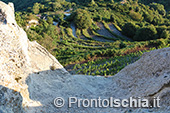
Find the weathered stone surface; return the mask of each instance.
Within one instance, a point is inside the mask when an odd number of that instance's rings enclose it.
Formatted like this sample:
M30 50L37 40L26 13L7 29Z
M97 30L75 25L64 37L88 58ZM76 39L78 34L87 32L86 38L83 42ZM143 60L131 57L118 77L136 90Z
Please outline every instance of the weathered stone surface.
M49 53L45 48L40 45L35 41L33 42L29 42L28 51L28 53L30 61L31 66L30 66L34 72L37 71L37 72L40 71L50 70L53 65L55 69L60 69L64 72L62 73L68 73L63 67L56 59L56 58Z
M50 68L50 66L55 66L57 70L59 68L60 68L62 73L68 73L58 61L45 49L37 43L35 42L29 42L29 41L25 32L25 31L16 24L14 13L14 8L12 3L6 4L0 1L0 5L1 13L2 13L4 17L3 17L6 22L1 22L0 25L0 85L1 87L6 89L7 91L3 93L3 90L1 90L1 94L4 95L0 100L0 112L5 112L3 111L9 112L7 113L13 112L17 113L24 112L23 109L18 109L20 108L24 108L28 103L29 105L30 106L37 106L42 105L38 102L36 102L32 101L29 97L28 87L25 81L29 74L30 73L42 71L51 69ZM12 91L17 93L18 96L14 97L13 93L10 94L6 92L12 92ZM10 101L12 97L15 100L19 98L19 101ZM4 99L5 101L6 104L5 104L4 103ZM8 104L10 105L8 106L5 105Z
M13 3L9 3L8 5L6 4L1 1L0 2L0 6L1 12L0 13L4 13L6 15L4 15L8 24L16 24L14 11L14 7Z
M155 97L159 96L161 100L160 106L163 106L159 109L132 109L133 112L151 112L149 111L158 112L168 112L170 109L169 105L170 101L169 99L170 97L170 48L164 48L166 49L156 50L149 53L145 53L140 60L126 67L121 71L113 77L106 78L102 77L98 77L78 75L72 76L68 75L64 75L64 76L57 71L43 71L36 74L31 74L28 78L28 87L30 94L30 98L37 101L41 103L46 106L42 106L43 111L50 112L54 111L59 112L94 112L124 112L130 109L115 109L111 108L101 109L91 108L87 109L83 108L69 108L65 107L58 109L51 104L53 99L56 97L62 97L66 100L68 100L68 97L77 97L85 99L86 98L90 99L91 98L96 98L100 97L106 99L110 97L121 99L127 99L131 97L142 97L151 100Z
M11 3L8 5L0 1L0 8L4 15L5 19L8 23L0 23L0 92L0 113L42 113L40 112L47 113L68 112L72 113L81 112L87 112L91 113L96 112L109 112L113 113L126 112L155 112L168 113L170 109L170 48L167 48L159 50L155 50L151 52L144 54L141 59L134 63L124 68L124 69L114 76L109 78L80 75L70 75L56 59L44 48L37 43L29 41L26 34L24 30L19 27L16 23L14 15L14 9ZM160 95L161 103L160 102L161 108L157 109L152 109L110 108L78 108L74 105L73 108L68 108L66 101L66 105L62 108L56 108L53 104L53 100L57 97L62 97L66 100L70 97L76 97L84 99L86 98L88 99L102 97L100 98L107 99L111 97L121 99L125 99L131 97L142 97L151 100L152 98Z

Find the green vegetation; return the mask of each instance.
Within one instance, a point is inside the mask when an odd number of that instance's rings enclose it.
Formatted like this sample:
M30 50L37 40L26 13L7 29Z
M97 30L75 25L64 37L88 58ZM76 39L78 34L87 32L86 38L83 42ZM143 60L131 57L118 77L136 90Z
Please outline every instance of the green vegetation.
M123 34L129 37L134 37L136 33L137 29L138 31L139 26L134 24L135 23L128 22L130 23L127 23L123 26L122 31Z
M91 20L90 16L86 10L79 9L74 12L76 14L73 14L74 18L74 23L76 24L77 28L82 29L86 29L90 27L92 23Z
M148 4L156 2L163 5L164 7L165 5L166 10L168 10L169 12L170 8L169 10L170 1L166 0L139 0L139 2L146 4ZM161 7L158 7L158 9L161 9L162 5Z
M80 64L78 64L74 65L73 70L77 71L76 72L81 74L82 73L86 75L98 75L107 76L111 76L115 74L125 67L126 66L135 61L142 55L142 52L136 52L138 53L134 53L123 56L115 57L114 58L102 59L93 60L86 63Z
M149 25L151 26L147 26L142 28L138 30L137 30L136 34L133 39L136 40L140 40L138 41L145 40L156 39L157 30L156 29L153 25Z
M143 52L166 47L169 47L170 41L169 42L170 36L169 34L170 30L170 12L165 10L169 10L166 4L169 4L169 2L158 0L158 3L152 3L152 0L126 0L126 2L121 2L118 0L67 0L69 1L61 0L41 0L29 1L25 0L22 4L19 0L14 0L15 5L17 10L16 15L16 19L19 25L24 28L27 33L29 38L31 41L35 40L46 48L56 57L63 66L71 72L80 74L93 75L97 75L108 76L113 75L129 64L134 62L139 59ZM38 20L39 24L31 23L27 23L31 20ZM6 2L10 0L4 0ZM108 25L114 25L111 27ZM161 3L165 5L159 4Z

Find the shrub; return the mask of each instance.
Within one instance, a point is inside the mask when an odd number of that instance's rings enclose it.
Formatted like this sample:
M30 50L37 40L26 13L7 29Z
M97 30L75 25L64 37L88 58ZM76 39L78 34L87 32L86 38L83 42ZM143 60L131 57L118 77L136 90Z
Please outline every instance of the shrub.
M133 23L129 22L131 23L127 23L123 26L122 31L122 33L127 36L133 38L134 37L136 32L138 28L138 26Z
M161 35L160 38L168 38L169 36L169 31L165 30L164 30Z
M133 11L132 9L129 14L131 17L133 19L137 21L141 21L143 18L141 14Z
M110 20L110 21L116 23L116 17L117 19L116 15L112 14L111 13Z
M152 25L149 25L151 26L147 26L142 28L138 30L137 30L136 34L133 39L137 41L142 41L155 39L157 32L156 28Z
M126 47L127 46L122 40L120 44L119 45L120 50L121 49Z
M160 26L156 28L158 37L162 37L161 36L164 30L167 30L167 28L164 24L164 26Z

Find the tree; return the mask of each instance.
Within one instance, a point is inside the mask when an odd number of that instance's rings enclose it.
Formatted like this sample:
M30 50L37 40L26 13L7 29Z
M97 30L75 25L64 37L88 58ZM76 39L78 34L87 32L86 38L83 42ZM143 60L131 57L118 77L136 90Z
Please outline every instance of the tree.
M110 0L113 5L114 1L115 0Z
M64 14L62 13L61 13L57 15L57 19L58 18L61 25L65 22L64 18Z
M153 21L154 17L154 15L147 13L149 12L144 12L144 16L145 20L146 21L150 23Z
M164 23L164 20L161 15L155 15L153 21L151 22L155 25L158 25Z
M37 19L36 15L32 14L33 13L28 13L26 17L26 19L27 21L32 20L37 20Z
M137 21L141 21L143 18L141 14L136 12L132 10L131 10L129 14L131 17L133 19Z
M46 7L42 4L39 5L40 9L40 12L43 12L45 8Z
M34 14L38 14L40 10L40 8L39 3L35 3L32 10Z
M151 9L152 7L155 11L156 9L159 13L160 14L164 16L166 15L166 12L164 8L164 5L157 3L151 3L150 5Z
M45 29L46 30L49 25L44 19L41 19L40 21L40 25L42 25L43 29Z
M55 2L52 4L54 9L57 10L55 9L60 9L62 7L60 3L59 2Z
M53 24L53 18L48 16L47 18L47 22L50 24Z
M170 35L169 36L169 31L165 30L164 30L161 35L160 38L164 38L164 39L169 37Z
M95 21L101 22L103 18L102 17L101 15L97 15L96 18L92 19Z
M91 26L92 22L89 14L86 10L78 9L75 13L74 21L76 25L79 29L85 29Z
M136 35L132 38L137 41L142 41L151 40L156 38L157 31L155 27L153 25L149 25L149 26L144 27L138 30L137 29Z
M164 26L160 26L156 27L158 37L162 37L160 36L164 33L163 32L167 30L167 26L163 25Z
M136 32L139 27L140 26L138 26L133 23L129 22L130 23L127 23L123 26L122 31L123 34L131 38L133 38L134 37Z
M91 0L91 4L93 4L94 6L95 2L94 0L93 0Z
M21 12L16 12L15 14L15 18L17 22L18 25L20 26L24 26L26 24L26 20L21 17L23 17Z
M91 1L91 2L87 5L92 7L93 6L99 6L94 2L96 1L92 0Z

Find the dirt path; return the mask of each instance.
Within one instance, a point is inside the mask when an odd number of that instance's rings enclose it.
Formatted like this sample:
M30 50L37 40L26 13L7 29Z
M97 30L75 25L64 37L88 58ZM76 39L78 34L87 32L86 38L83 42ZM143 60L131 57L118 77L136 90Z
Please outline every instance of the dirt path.
M115 42L112 40L108 40L101 37L99 37L94 35L90 36L95 40L97 41L104 42Z
M77 38L76 31L76 27L74 23L72 22L70 25L72 30L73 36Z
M101 29L96 31L101 35L106 36L104 37L116 38L116 37L109 32L104 26L103 23L99 23L98 21L97 26L100 27L100 28Z
M95 40L97 41L104 42L115 42L112 40L108 40L98 36L92 34L92 33L88 28L88 32L90 36L91 37Z
M133 40L123 35L122 34L121 32L117 30L115 26L111 23L107 25L109 26L111 31L119 36L120 36L130 41L131 41Z

